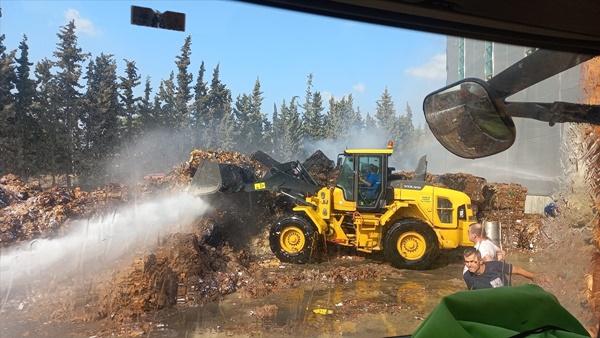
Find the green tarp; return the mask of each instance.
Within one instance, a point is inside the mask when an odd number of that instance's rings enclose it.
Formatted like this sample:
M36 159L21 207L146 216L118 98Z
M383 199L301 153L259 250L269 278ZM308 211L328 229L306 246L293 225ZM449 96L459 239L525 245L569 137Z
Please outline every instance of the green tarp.
M452 337L476 337L480 338L491 337L511 337L524 332L542 328L536 332L521 337L544 337L573 338L590 337L587 331L577 319L562 307L554 295L533 284L458 292L444 297L436 307L413 334L411 338Z

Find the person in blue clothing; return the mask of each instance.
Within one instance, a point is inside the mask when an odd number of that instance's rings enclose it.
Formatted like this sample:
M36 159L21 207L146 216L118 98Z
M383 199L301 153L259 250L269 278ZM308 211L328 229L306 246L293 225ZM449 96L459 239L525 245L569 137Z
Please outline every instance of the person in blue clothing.
M361 186L367 188L366 190L371 195L368 197L376 197L376 190L379 185L381 181L381 177L378 171L379 168L375 165L371 164L367 172L364 177L360 177Z
M553 218L558 216L558 211L557 200L556 200L551 203L547 205L544 209L544 214L549 217L553 217Z

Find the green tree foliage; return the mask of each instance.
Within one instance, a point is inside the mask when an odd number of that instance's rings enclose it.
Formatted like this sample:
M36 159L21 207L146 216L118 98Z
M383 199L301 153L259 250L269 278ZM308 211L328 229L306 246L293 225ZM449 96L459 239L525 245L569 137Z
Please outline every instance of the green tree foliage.
M221 81L219 77L219 65L217 65L214 70L207 102L207 124L202 143L207 149L221 149L221 143L230 137L224 134L231 126L235 120L232 116L232 101L231 92ZM216 138L214 133L216 130Z
M304 109L303 120L303 128L306 139L315 141L322 140L325 138L325 124L323 112L324 108L322 98L319 91L312 92L312 86L313 75L311 72L308 76L307 87L305 94L305 101L302 107Z
M102 54L88 64L86 75L87 83L87 91L85 95L86 108L81 117L82 127L82 141L83 145L82 154L79 159L77 167L79 175L87 181L93 180L103 184L110 183L109 171L102 166L98 167L98 163L103 163L111 159L116 155L115 151L119 145L119 118L121 112L116 71L117 66L111 55Z
M80 150L81 132L79 128L79 124L83 108L82 103L82 95L80 90L83 86L78 83L82 73L82 63L88 56L88 54L82 53L82 49L78 47L77 42L78 38L75 34L75 28L74 19L65 26L62 26L58 34L59 42L57 45L57 50L52 54L57 58L56 65L59 69L56 75L57 79L57 103L56 107L60 113L61 129L59 133L64 136L59 144L65 148L66 161L63 163L67 176L67 186L72 187L72 178L75 174L75 162Z
M304 155L304 148L302 142L304 138L298 107L296 100L298 97L294 96L288 105L283 101L280 108L281 112L276 121L272 122L277 125L274 129L278 131L274 134L276 138L273 142L278 145L275 149L275 154L284 161L288 161L300 158Z
M175 131L179 132L185 129L189 130L191 120L190 118L189 105L192 98L192 94L190 85L193 80L193 75L187 70L190 64L191 46L191 36L187 36L181 50L181 54L175 58L178 60L175 63L178 69L177 78L177 87L175 95L175 104L172 121L172 127Z
M134 94L135 88L141 84L140 77L136 66L136 62L125 59L125 76L120 76L118 86L120 103L122 107L122 120L120 124L120 131L122 139L130 140L139 137L141 134L140 110L142 106L147 105L148 101L146 101L140 105L139 104L142 98ZM149 91L148 93L148 97L144 97L149 100Z
M40 127L39 141L36 151L40 157L35 161L37 173L47 174L51 173L52 185L56 185L56 179L59 172L59 164L62 158L62 154L59 150L58 137L61 126L58 117L58 109L56 109L57 93L56 79L52 74L53 62L48 59L43 59L35 66L35 74L37 90L33 105L33 115Z
M362 129L362 120L359 113L356 112L353 107L353 96L350 94L347 99L344 95L340 101L336 101L333 97L329 100L329 110L326 117L326 125L325 127L327 139L347 141L347 140L356 136Z
M15 145L13 162L16 173L25 178L32 174L32 169L30 163L35 163L36 157L36 146L39 142L36 138L39 133L39 126L33 116L33 102L35 94L35 83L30 77L30 69L33 64L29 62L27 38L25 35L19 46L20 52L20 57L15 59L17 65L16 70L14 113L11 124L14 128L14 136L13 141Z
M371 132L377 130L377 121L368 113L367 112L364 123L364 130L368 132Z
M16 155L18 145L14 141L13 134L15 131L15 127L13 123L14 109L14 104L15 98L12 92L15 87L16 77L16 72L14 64L14 58L16 54L16 49L7 53L4 44L5 35L0 35L0 171L5 172L10 172L15 170L12 160Z
M381 97L381 99L376 102L376 112L375 116L379 130L381 130L386 138L393 141L396 145L397 141L397 119L393 101L391 95L386 87Z
M266 118L261 112L261 108L263 99L259 79L257 79L253 89L252 94L248 95L244 94L237 97L233 111L235 119L237 120L239 137L237 142L239 151L249 153L257 149L261 149L264 142L263 136L264 134L264 126Z
M204 81L205 69L204 61L202 61L198 74L196 84L194 87L194 99L191 110L192 128L197 142L201 141L201 137L209 123L209 107L208 103L209 97L209 91L208 84Z
M138 104L137 111L139 112L140 130L141 135L146 135L159 126L159 122L153 102L151 98L152 92L151 82L151 78L147 76L145 81L144 90L144 95L140 100Z
M171 72L169 79L161 81L158 92L156 95L154 106L158 124L160 127L164 127L173 132L177 130L177 126L173 119L175 107L175 97L176 93L174 81L174 72Z

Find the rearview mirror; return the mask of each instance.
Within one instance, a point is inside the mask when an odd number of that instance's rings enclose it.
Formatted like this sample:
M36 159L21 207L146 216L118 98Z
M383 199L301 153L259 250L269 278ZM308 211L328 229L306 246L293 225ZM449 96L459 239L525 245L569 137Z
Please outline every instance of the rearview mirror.
M511 147L515 140L516 132L514 123L509 115L505 112L503 101L495 100L486 82L473 78L468 78L452 84L430 94L424 99L423 108L426 121L437 140L449 151L460 157L471 159L489 156L503 151Z

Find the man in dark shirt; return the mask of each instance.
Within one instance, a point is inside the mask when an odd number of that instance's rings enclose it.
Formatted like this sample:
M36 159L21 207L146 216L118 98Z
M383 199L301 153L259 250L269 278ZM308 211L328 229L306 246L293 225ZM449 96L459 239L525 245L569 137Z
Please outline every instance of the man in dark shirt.
M484 262L479 251L473 248L467 248L464 252L464 261L468 269L464 272L463 277L468 290L477 289L492 288L511 285L511 277L513 273L518 274L532 280L537 277L535 274L502 261L490 261Z

